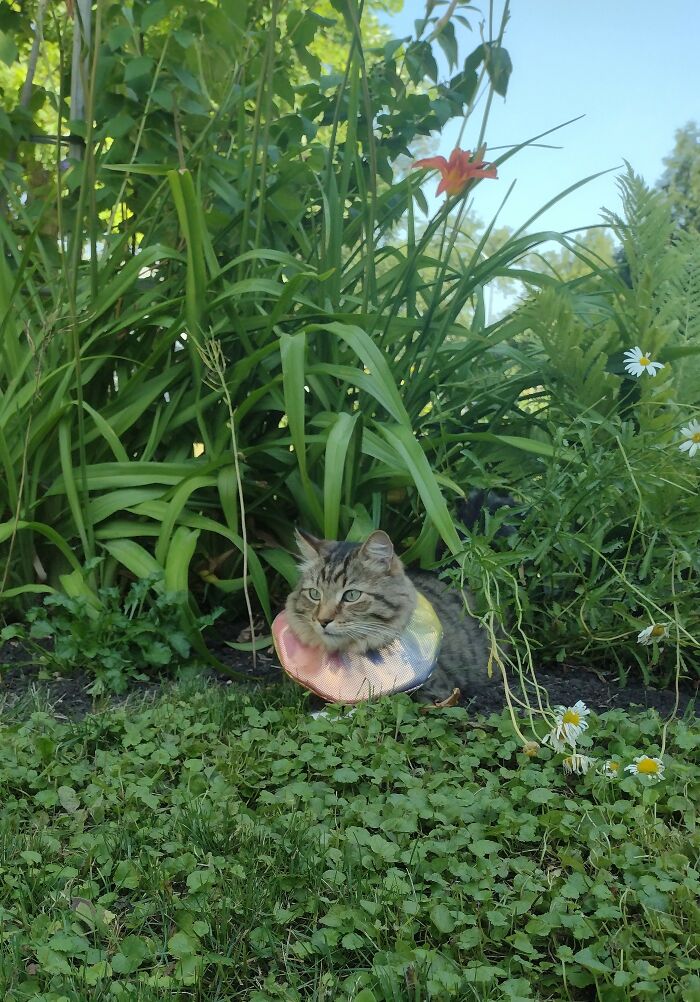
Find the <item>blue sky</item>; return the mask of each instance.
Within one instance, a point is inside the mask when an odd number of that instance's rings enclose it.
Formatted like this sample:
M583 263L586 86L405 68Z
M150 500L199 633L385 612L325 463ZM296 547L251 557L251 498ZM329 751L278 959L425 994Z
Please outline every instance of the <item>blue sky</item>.
M499 217L499 223L517 228L556 194L587 175L618 166L625 160L652 185L664 171L662 160L673 148L675 130L700 115L700 5L690 0L670 0L664 5L645 0L511 0L511 18L503 41L514 63L506 100L496 96L489 120L487 139L490 148L513 145L580 114L585 117L546 139L561 149L524 149L500 170L500 182L484 181L475 191L474 213L485 221L492 218L512 180L518 182ZM614 172L589 183L552 208L536 223L534 228L564 230L599 223L602 205L617 211L619 205ZM405 0L402 13L391 18L390 26L397 37L411 33L414 20L425 12L425 0ZM453 121L430 146L430 154L450 155L461 124ZM462 60L479 42L479 16L470 13L473 33L456 24ZM478 110L467 128L462 146L473 148L481 119ZM496 13L500 15L503 0L495 0ZM431 180L425 193L435 189Z

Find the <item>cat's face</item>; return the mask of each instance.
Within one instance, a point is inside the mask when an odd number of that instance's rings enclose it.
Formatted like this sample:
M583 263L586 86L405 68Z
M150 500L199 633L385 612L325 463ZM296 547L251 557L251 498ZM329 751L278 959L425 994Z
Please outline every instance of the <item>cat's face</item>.
M313 646L321 645L332 651L352 651L360 653L379 648L391 642L405 629L416 604L416 592L393 548L391 541L384 531L376 531L362 544L319 540L307 534L297 533L297 541L302 559L300 580L294 591L289 595L286 605L287 616L292 629L303 643Z

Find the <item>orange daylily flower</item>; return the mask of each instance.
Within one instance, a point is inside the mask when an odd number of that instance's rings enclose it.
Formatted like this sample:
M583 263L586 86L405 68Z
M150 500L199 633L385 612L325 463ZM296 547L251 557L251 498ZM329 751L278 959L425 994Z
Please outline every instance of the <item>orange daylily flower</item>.
M453 151L448 161L442 156L421 159L412 164L412 168L435 168L439 170L441 175L441 180L436 191L437 196L444 191L449 196L459 195L465 190L470 181L485 178L497 178L497 167L482 161L487 146L483 145L475 154L458 148Z

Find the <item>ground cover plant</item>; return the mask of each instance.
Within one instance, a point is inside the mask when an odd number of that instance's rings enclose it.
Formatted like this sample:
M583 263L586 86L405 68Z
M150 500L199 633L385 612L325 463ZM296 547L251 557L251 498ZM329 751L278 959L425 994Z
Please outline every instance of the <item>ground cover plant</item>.
M0 641L20 642L35 663L55 672L66 674L76 670L93 676L88 688L92 697L108 693L120 694L137 684L162 675L166 669L187 662L193 653L187 621L183 622L182 597L162 590L162 581L146 578L133 581L124 597L116 587L100 589L91 603L86 595L51 595L27 612L26 627L11 625L0 631ZM217 609L212 615L199 617L195 624L198 632L210 625L223 610ZM154 600L147 601L151 587L160 592Z
M5 999L81 1000L190 998L211 1000L338 999L384 1002L421 999L562 1000L692 999L700 989L700 963L697 950L698 846L696 815L700 780L697 730L678 720L665 733L664 773L660 781L624 771L638 756L661 754L660 723L654 714L589 716L589 729L578 739L581 752L599 755L599 767L583 776L562 771L562 756L543 745L526 755L507 715L476 721L460 708L426 716L406 696L362 706L350 717L311 718L298 689L284 688L263 697L191 686L175 689L155 704L122 707L66 724L38 706L5 716L0 780L3 790L0 977ZM600 769L608 759L620 764L612 779Z

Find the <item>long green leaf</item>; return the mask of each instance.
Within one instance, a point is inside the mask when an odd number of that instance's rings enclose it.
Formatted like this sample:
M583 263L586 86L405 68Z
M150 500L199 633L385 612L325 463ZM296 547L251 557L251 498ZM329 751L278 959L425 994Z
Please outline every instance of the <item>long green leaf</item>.
M244 547L242 538L227 527L208 517L191 513L185 510L179 518L182 525L219 535L232 542L242 554ZM269 621L271 621L271 609L267 581L259 558L255 550L249 546L248 551L248 560L250 575L258 598ZM160 501L142 503L133 509L134 514L146 516L159 522L167 513L167 503ZM208 580L206 573L202 575L204 580Z
M167 175L187 249L187 266L185 299L187 323L192 335L197 337L201 331L203 310L206 302L206 272L204 250L204 230L200 215L197 211L195 191L190 171L172 171Z
M98 497L91 499L89 512L94 526L118 512L123 512L144 501L154 500L162 496L163 489L158 487L144 487L134 488L130 487L103 493Z
M128 294L136 284L146 268L152 267L169 259L180 260L181 256L171 249L162 245L151 245L121 267L112 281L106 282L103 276L103 282L97 296L90 299L89 308L80 326L84 328L92 327L96 319L101 317L108 313L120 299Z
M454 554L460 553L463 547L455 528L446 504L425 454L410 430L402 426L382 427L380 431L402 459L415 484L426 511L446 544Z
M56 589L48 585L28 584L15 587L6 590L0 593L0 599L9 600L31 594L56 594Z
M18 500L18 491L17 478L15 472L15 465L9 451L4 433L0 426L0 460L4 473L4 478L6 494L6 501L7 505L11 510L16 511Z
M142 579L156 575L162 575L164 569L145 548L132 540L126 539L116 539L105 541L101 544L117 561L138 578ZM162 582L156 584L156 590L163 590Z
M285 550L279 549L265 548L260 551L261 557L269 563L278 573L282 575L291 588L294 588L299 578L299 570L297 562L292 555Z
M125 465L120 463L98 463L87 467L87 475L88 489L92 491L115 490L119 488L151 486L154 484L177 485L184 479L196 473L212 473L225 459L217 460L204 466L194 459L187 462L144 462L134 461ZM48 490L47 496L65 493L63 478L59 476Z
M340 412L328 435L325 452L324 485L324 538L329 539L337 539L340 519L340 504L345 471L346 458L358 416Z
M360 368L333 362L335 363L315 363L307 367L307 375L312 376L321 375L329 376L336 380L341 380L367 393L380 403L388 413L393 415L396 406L394 394L385 381Z
M83 401L83 407L92 418L98 431L108 444L112 451L116 460L120 462L127 463L128 459L127 453L114 430L108 421L86 401Z
M322 513L308 474L306 457L305 412L306 407L305 370L306 334L302 331L292 335L283 332L280 337L280 351L283 375L283 387L285 406L290 433L302 483L305 491L305 510L320 528L322 521Z
M131 539L135 537L158 537L160 531L158 524L118 518L107 520L95 529L95 538L99 540L112 539Z
M334 322L327 324L310 325L306 330L326 330L339 339L347 343L375 379L382 384L382 388L385 394L386 406L393 419L409 428L410 421L387 361L384 356L365 331L354 325Z
M64 489L73 520L81 540L86 558L89 554L88 536L83 514L83 510L73 472L71 449L71 427L68 418L61 420L59 427L59 449Z
M181 594L187 594L189 590L189 567L196 548L199 531L180 526L175 532L167 552L165 563L165 587L167 592Z
M238 487L235 465L220 469L217 476L217 488L222 509L229 529L234 533L238 534L239 530Z
M69 543L52 527L41 522L20 520L15 523L13 519L0 524L0 543L4 542L10 538L14 531L25 531L36 532L48 539L52 544L56 546L71 566L80 572L81 567Z
M102 608L103 604L97 595L90 587L85 580L84 574L80 571L75 570L68 574L63 574L59 576L60 583L65 594L72 597L80 597L85 599L92 610L97 610Z
M171 543L174 526L191 495L196 491L206 487L216 486L216 478L199 476L190 478L180 485L174 492L171 500L167 502L167 512L161 521L161 528L155 551L155 559L167 568L166 557L174 541L174 535Z
M519 436L515 436L489 432L466 432L460 437L466 441L485 441L508 446L529 453L550 458L558 456L577 462L581 461L580 457L575 450L561 447L555 447L549 443Z

